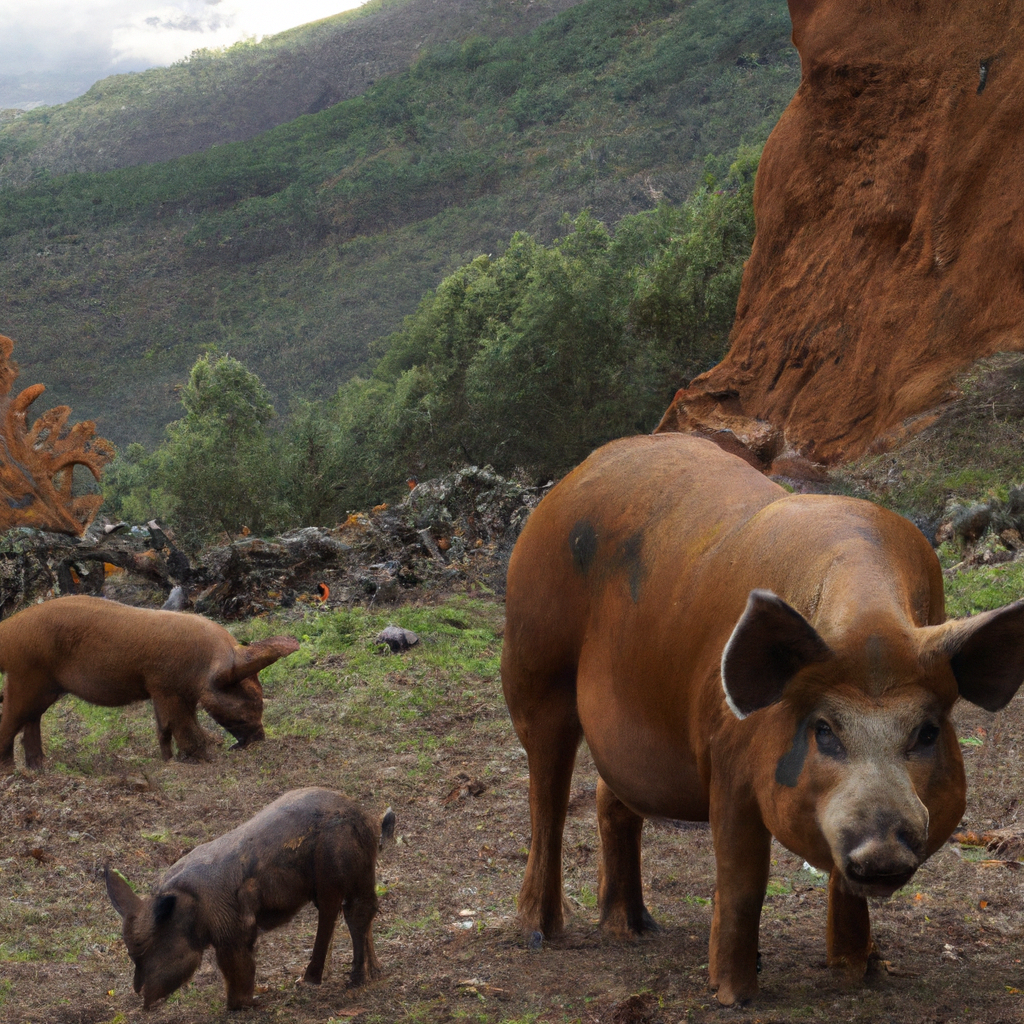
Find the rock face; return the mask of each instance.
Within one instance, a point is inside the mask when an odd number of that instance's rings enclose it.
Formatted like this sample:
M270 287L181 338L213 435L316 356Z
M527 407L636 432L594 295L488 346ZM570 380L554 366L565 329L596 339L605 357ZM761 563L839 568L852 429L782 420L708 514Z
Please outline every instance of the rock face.
M769 425L784 433L785 444L817 462L834 463L886 445L932 419L922 415L945 400L954 373L987 354L1024 348L1024 38L1024 1L980 5L970 0L789 0L794 40L801 56L802 83L764 148L755 191L757 238L745 272L727 358L678 393L658 429L764 436ZM767 464L782 450L781 437L754 455Z

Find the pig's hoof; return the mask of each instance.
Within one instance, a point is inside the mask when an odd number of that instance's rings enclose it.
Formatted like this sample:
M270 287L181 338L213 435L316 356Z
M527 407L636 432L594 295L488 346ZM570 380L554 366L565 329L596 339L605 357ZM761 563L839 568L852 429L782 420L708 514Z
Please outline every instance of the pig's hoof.
M634 940L645 934L658 933L661 929L644 906L638 911L632 909L616 908L608 911L602 915L600 926L607 935L622 940Z
M715 993L716 1000L720 1005L728 1007L740 1007L750 1002L756 994L756 988L749 992L743 992L735 990L730 986L721 984Z

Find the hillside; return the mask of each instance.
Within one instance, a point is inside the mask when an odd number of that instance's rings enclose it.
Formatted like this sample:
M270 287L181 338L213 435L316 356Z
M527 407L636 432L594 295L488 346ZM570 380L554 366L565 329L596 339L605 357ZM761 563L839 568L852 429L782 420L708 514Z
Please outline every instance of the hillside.
M199 50L171 67L107 77L75 101L26 113L5 110L0 117L0 158L0 187L23 182L41 169L57 175L77 171L98 172L126 166L163 161L225 143L249 139L266 130L360 94L382 77L406 69L422 50L473 36L493 38L524 33L581 0L370 0L364 6L260 41L244 41L225 51Z
M43 175L0 192L0 292L5 298L0 331L16 339L23 383L46 382L47 401L67 403L117 443L155 440L180 409L176 391L200 352L230 353L260 375L282 412L295 397L324 397L366 363L371 342L395 329L430 287L480 253L500 253L516 229L550 241L565 215L587 208L608 224L662 201L680 203L708 171L721 173L741 141L762 143L794 91L799 73L785 5L780 1L585 0L528 32L421 47L415 63L351 98L244 140L161 163L94 173Z

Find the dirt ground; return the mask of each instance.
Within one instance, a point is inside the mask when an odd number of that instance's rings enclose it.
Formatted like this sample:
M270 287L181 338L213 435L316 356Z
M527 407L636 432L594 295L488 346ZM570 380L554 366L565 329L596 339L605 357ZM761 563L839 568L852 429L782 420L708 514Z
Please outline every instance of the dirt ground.
M160 762L148 705L119 712L130 724L122 738L96 747L62 704L44 716L44 743L65 731L61 763L36 774L21 768L0 778L0 1021L57 1024L143 1021L166 1024L224 1017L223 986L210 951L189 988L147 1014L132 989L132 967L100 875L107 857L143 892L185 851L233 827L287 789L313 784L341 789L378 814L389 804L397 810L399 842L385 852L377 872L382 901L374 932L385 977L353 992L344 987L352 951L340 924L329 975L319 990L296 984L311 949L316 917L309 907L290 925L261 937L258 953L259 1008L231 1018L252 1021L543 1021L547 1022L822 1021L1020 1023L1024 1018L1024 875L1020 862L951 842L925 864L907 889L871 908L884 962L868 981L849 987L823 964L827 881L777 844L761 927L762 993L753 1005L736 1011L718 1008L707 987L707 952L715 868L707 826L650 820L644 831L644 893L662 932L633 944L604 940L596 925L597 851L594 768L585 748L580 751L566 836L566 891L575 910L566 938L531 950L515 927L514 912L529 839L526 760L510 725L496 674L475 679L471 690L449 686L446 697L403 725L382 730L337 727L339 697L308 685L299 697L327 724L319 734L291 735L268 687L268 740L243 751L219 751L212 763ZM1024 696L995 717L962 704L956 713L969 775L969 803L964 827L978 831L1024 825L1019 800L1024 777ZM344 658L324 659L319 671L345 673ZM388 677L397 697L409 681L398 668Z

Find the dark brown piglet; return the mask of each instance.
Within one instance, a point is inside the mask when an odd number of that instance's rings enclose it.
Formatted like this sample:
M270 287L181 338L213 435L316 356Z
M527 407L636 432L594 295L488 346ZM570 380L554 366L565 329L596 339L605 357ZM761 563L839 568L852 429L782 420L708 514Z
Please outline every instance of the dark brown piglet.
M204 949L213 945L218 965L225 978L228 1010L252 1006L255 982L255 949L258 933L286 924L310 900L318 908L318 924L312 955L302 980L320 985L338 914L343 913L353 943L353 960L349 985L356 986L380 974L372 937L372 921L378 908L374 869L379 848L394 834L395 815L389 808L379 827L355 803L339 793L321 787L290 790L233 831L197 847L173 865L150 898L138 898L122 876L107 865L104 873L109 897L123 920L123 939L135 965L134 989L143 996L146 1010L188 981L199 967Z

